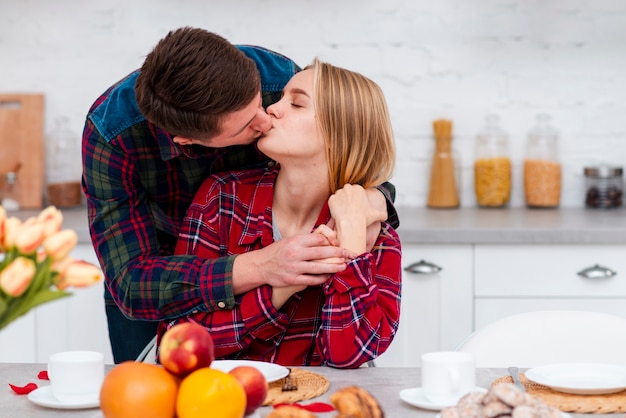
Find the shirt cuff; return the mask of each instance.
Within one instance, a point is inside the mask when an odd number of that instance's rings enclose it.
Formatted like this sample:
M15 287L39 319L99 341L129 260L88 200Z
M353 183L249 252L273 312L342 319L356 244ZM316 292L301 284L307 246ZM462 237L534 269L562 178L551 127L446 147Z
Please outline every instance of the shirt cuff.
M232 282L232 274L235 256L229 256L216 259L207 260L206 266L202 283L201 290L204 295L205 302L209 312L234 308L235 304L235 297Z
M374 257L371 253L367 252L349 261L345 270L335 274L331 280L330 279L324 287L324 290L327 295L334 292L345 293L349 293L353 288L363 287L367 288L372 285L373 281L372 279L373 275L371 268L374 263Z
M268 285L264 285L244 294L241 300L240 311L246 327L255 338L265 340L271 340L284 332L288 323L286 315L279 312L274 306L271 301L272 293L272 287Z

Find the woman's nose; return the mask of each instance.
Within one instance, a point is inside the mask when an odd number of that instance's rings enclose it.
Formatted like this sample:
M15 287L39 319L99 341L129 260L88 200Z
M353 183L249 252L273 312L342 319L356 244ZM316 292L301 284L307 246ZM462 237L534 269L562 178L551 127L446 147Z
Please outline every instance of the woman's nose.
M278 103L275 103L267 107L267 114L273 117L278 118L279 116L278 107Z

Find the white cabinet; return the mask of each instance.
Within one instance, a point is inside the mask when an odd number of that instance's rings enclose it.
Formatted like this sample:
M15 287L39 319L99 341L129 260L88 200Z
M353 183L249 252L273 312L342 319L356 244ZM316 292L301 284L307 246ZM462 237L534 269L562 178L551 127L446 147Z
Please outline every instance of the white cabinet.
M611 313L626 317L626 245L476 245L474 255L475 293L474 320L477 329L505 316L535 310L588 310ZM584 277L583 271L590 268L595 268Z
M420 366L420 354L430 351L452 350L473 331L508 315L536 310L590 310L626 316L626 245L573 245L469 244L453 245L403 244L403 274L400 328L389 350L376 360L376 366ZM431 274L410 273L406 268L422 261L442 267L441 271ZM595 266L599 266L586 277L578 273ZM427 264L420 270L427 270Z
M378 367L420 366L420 355L430 351L451 350L472 331L472 245L403 245L403 261L402 294L400 325L396 337L388 350L375 361ZM428 273L430 263L442 268L439 272ZM425 272L411 272L408 268L413 265L414 270ZM421 264L422 268L414 264L423 261L429 264Z
M55 352L70 350L91 350L103 352L105 356L105 362L112 364L113 360L108 339L108 332L103 297L103 281L87 288L75 289L70 289L71 296L42 305L16 321L0 332L0 362L36 362L47 363L48 357ZM81 244L74 249L72 256L98 265L93 248L88 243Z

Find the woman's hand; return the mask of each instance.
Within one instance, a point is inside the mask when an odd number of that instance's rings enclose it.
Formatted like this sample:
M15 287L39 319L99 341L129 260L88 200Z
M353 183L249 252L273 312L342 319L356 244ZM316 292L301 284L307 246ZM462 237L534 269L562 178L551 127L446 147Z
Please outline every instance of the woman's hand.
M347 184L342 188L335 192L329 199L329 207L332 217L335 221L335 227L340 246L358 254L364 253L367 248L366 230L368 225L376 222L380 222L381 212L371 206L366 192L364 188L358 185L353 185Z

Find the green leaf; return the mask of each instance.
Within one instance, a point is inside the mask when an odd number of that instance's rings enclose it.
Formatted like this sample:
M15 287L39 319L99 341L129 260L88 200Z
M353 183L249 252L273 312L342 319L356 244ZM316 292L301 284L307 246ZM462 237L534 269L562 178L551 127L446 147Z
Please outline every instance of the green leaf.
M45 290L38 293L31 298L25 299L26 298L15 299L9 303L8 309L0 317L0 329L4 328L14 320L27 313L32 309L42 304L65 297L70 296L71 292L61 291Z
M6 311L8 307L8 303L7 303L2 295L0 295L0 318L3 316Z

